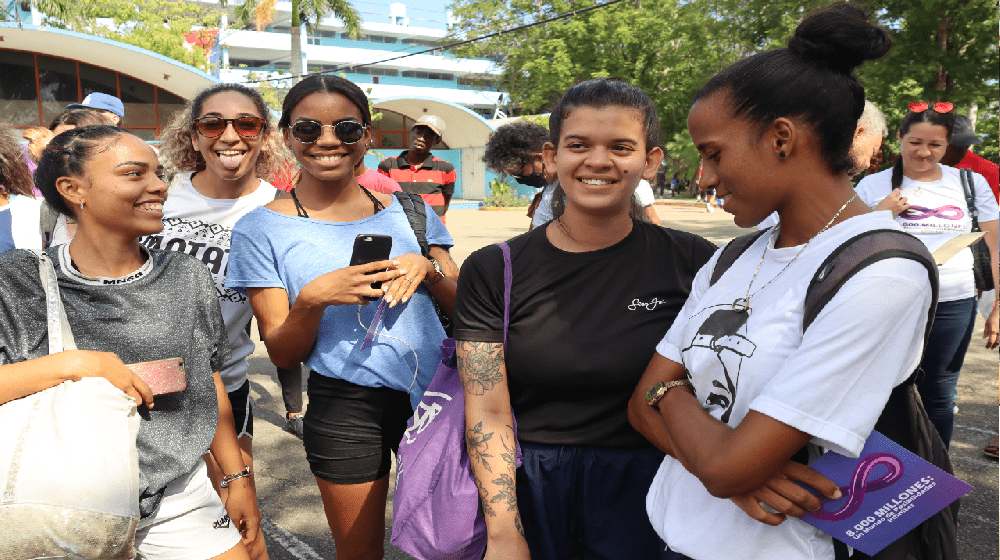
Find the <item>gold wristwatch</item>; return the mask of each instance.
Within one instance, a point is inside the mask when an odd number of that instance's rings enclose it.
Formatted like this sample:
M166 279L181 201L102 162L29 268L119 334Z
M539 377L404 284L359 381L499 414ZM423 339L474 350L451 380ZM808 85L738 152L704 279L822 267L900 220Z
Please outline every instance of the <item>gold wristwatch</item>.
M693 389L691 382L687 379L668 382L657 382L646 394L646 401L648 406L655 410L659 410L658 404L670 389L679 386L685 385Z
M431 285L436 283L445 277L442 268L438 262L434 259L429 259L436 273L432 276L429 275L424 278L423 282L427 285Z

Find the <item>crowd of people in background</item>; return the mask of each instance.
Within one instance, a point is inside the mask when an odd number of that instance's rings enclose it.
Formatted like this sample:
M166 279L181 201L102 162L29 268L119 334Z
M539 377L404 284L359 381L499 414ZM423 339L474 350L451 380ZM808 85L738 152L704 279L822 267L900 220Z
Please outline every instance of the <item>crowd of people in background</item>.
M893 129L853 75L854 69L889 52L892 38L853 4L839 4L805 17L786 47L757 53L719 72L694 96L686 124L702 160L690 180L664 166L657 112L647 93L623 80L597 77L568 88L553 109L547 127L524 120L501 126L490 137L483 159L488 168L535 190L528 231L499 246L481 247L459 268L448 252L455 243L444 224L458 181L453 165L433 155L448 128L440 116L425 114L411 126L407 149L369 169L363 162L374 141L369 99L356 84L335 75L310 75L289 90L277 121L257 89L221 83L198 93L164 130L155 149L121 127L126 112L120 99L95 91L54 118L49 127L0 130L0 404L82 377L102 377L135 399L143 413L138 439L141 519L134 540L140 559L267 559L254 480L254 413L248 375L253 319L282 387L287 430L301 439L340 559L382 559L390 466L409 419L435 374L443 339L453 335L465 399L465 445L487 523L486 559L842 559L833 539L794 519L841 494L835 484L806 465L826 450L857 457L893 391L921 367L918 393L945 447L951 442L957 384L982 298L992 298L982 336L988 348L998 348L998 167L969 149L980 142L970 119L946 102L915 101ZM897 256L869 265L850 278L806 329L802 318L812 273L846 241L878 231L907 232L921 241L916 257ZM677 197L690 187L709 213L721 206L742 227L757 231L735 258L698 235L667 227L654 210L655 195ZM37 264L42 249L52 261L78 349L48 356L46 313ZM921 260L970 227L975 215L993 268L992 292L975 286L971 250L962 249L930 275ZM187 365L187 390L159 397L125 365L180 355ZM378 258L354 262L359 243L389 239ZM894 130L900 146L895 163L884 171L884 139ZM309 407L302 407L304 367ZM997 457L996 439L984 451Z

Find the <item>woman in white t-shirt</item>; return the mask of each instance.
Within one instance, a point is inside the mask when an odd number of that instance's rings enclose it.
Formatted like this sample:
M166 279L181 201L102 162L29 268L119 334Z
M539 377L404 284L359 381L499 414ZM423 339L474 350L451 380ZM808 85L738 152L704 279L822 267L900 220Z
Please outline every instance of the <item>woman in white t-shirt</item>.
M43 247L39 230L40 206L41 202L33 197L32 189L33 185L31 174L20 146L11 134L11 130L6 125L0 125L0 252L15 248L19 248L39 250Z
M971 232L971 218L959 170L939 163L953 135L954 114L952 103L910 103L910 110L899 128L900 157L893 168L864 178L856 190L863 201L877 210L890 210L903 229L917 237L933 252L957 235ZM940 296L933 327L921 364L925 375L918 387L924 406L946 445L950 442L953 429L955 393L959 376L974 329L977 296L972 269L973 259L970 249L966 248L939 267L940 279ZM986 233L993 271L997 270L998 205L985 179L980 174L972 174L980 228ZM983 333L988 349L998 346L998 312L995 299Z
M181 252L193 256L204 263L212 273L233 355L219 371L228 395L245 464L252 469L253 412L247 375L249 368L247 358L254 350L248 327L253 314L245 294L224 286L232 228L243 215L274 200L279 191L261 178L270 176L278 164L274 141L274 123L266 104L257 91L238 84L219 84L201 91L162 133L161 159L166 167L177 171L170 186L170 195L164 204L164 231L142 239L147 247ZM227 492L218 485L225 474L214 461L208 460L209 474L222 496ZM263 539L259 539L249 551L254 560L268 558Z
M914 261L895 257L874 263L849 278L808 327L803 327L806 290L823 261L846 240L875 229L900 229L886 213L875 213L856 197L849 179L851 143L864 105L864 90L852 74L855 67L884 55L892 44L887 31L868 22L863 10L851 4L838 4L805 17L786 47L758 53L727 68L710 80L696 96L688 118L689 131L704 160L701 188L714 188L738 226L752 227L777 210L781 224L757 238L714 285L710 281L719 253L698 273L686 304L662 341L629 402L631 425L667 454L648 492L646 505L650 521L671 550L698 560L834 560L833 539L795 518L821 506L818 499L795 482L800 481L832 500L842 497L837 485L792 458L805 447L814 459L823 448L858 458L894 387L906 381L918 361L932 298L928 269ZM893 325L873 336L872 325Z

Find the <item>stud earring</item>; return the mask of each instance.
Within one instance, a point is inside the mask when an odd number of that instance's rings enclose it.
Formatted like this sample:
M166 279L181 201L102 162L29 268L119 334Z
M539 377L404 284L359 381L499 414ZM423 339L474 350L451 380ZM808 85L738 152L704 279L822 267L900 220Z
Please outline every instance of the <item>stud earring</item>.
M782 150L779 154L780 159L781 158L785 158L786 157L786 153L783 151Z
M85 205L84 201L83 203L82 201L80 204L80 209L83 210Z

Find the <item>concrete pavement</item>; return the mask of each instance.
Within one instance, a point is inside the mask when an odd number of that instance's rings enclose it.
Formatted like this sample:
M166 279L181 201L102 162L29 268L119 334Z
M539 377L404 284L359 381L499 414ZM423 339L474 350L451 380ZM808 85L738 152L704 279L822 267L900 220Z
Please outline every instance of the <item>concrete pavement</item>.
M265 519L263 528L271 558L275 560L306 560L335 559L336 555L314 479L309 471L300 440L284 431L284 410L274 368L268 360L262 344L250 359L251 394L254 400L255 430L255 473L260 507ZM993 372L998 368L998 353L984 349L976 334L959 385L958 413L952 451L957 476L977 488L963 501L959 551L962 558L998 558L998 462L982 455L982 446L997 433L998 384ZM527 230L529 222L523 210L489 211L456 209L448 212L448 227L456 242L451 254L459 264L478 248L510 238ZM720 245L745 231L733 224L731 217L720 209L708 214L703 207L657 204L657 211L667 226L700 234ZM394 560L412 558L388 544L392 510L390 495L386 516L386 558ZM981 317L975 331L982 333Z

